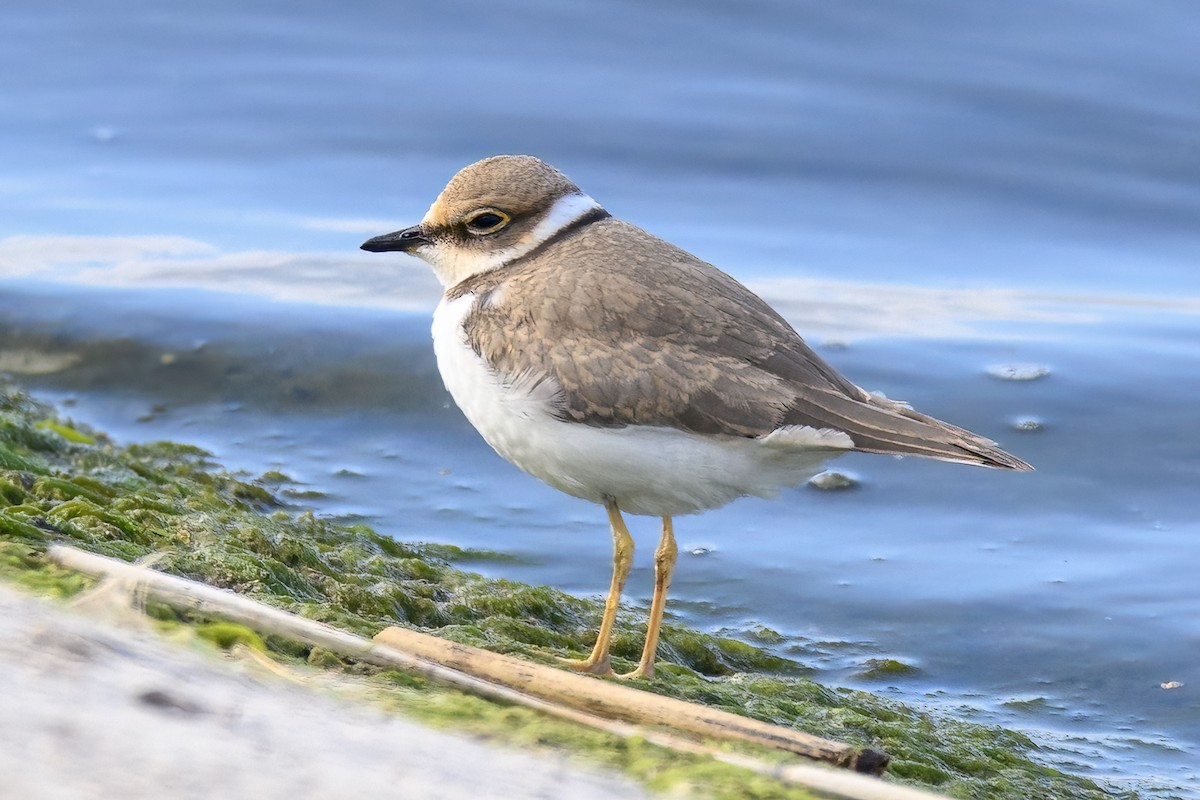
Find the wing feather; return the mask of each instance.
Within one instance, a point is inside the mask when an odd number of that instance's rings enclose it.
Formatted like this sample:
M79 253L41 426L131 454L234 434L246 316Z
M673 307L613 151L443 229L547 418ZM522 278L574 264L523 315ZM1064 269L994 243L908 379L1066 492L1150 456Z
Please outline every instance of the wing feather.
M789 425L844 432L859 451L912 455L1020 470L1031 468L982 437L861 390L820 358L776 311L734 279L701 260L626 223L605 218L534 255L475 278L453 291L480 296L467 322L471 346L495 368L508 375L548 374L562 390L559 414L566 420L600 427L633 425L666 426L698 433L760 438ZM615 263L598 254L622 253Z

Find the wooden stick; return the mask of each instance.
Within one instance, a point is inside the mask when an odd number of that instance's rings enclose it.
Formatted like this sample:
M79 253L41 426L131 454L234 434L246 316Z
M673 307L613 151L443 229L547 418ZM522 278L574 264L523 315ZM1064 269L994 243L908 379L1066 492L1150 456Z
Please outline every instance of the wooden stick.
M717 750L686 738L608 718L528 694L511 687L485 680L379 641L373 641L279 610L235 593L63 545L53 545L47 557L61 566L94 576L128 580L154 598L180 609L223 617L257 629L329 649L342 655L387 668L398 668L488 698L524 706L624 737L638 737L658 746L702 755L784 781L854 800L939 800L940 796L847 771L800 764L782 765L770 764L749 756ZM620 699L625 691L662 701L666 698L478 650L487 655L515 662L519 670L541 670L621 691L614 696ZM826 741L836 755L850 746ZM806 738L807 734L767 725L776 730ZM852 766L865 767L862 750ZM765 724L729 715L753 727ZM614 700L607 694L608 700L595 705L601 709ZM457 650L466 646L437 640ZM724 727L719 719L714 729ZM701 709L719 715L726 713ZM396 636L388 633L384 641Z
M442 639L405 628L390 627L373 637L375 641L527 694L606 718L619 719L633 723L668 727L715 739L745 741L783 750L815 760L872 774L880 774L887 765L887 757L878 751L864 750L788 728L759 721L728 712L643 691L630 686L541 665Z

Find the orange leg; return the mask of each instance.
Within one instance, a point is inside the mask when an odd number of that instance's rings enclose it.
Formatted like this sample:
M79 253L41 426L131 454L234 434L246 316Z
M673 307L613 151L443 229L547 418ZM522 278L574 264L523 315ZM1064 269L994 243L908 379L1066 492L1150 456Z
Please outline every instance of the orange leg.
M591 654L584 660L561 659L567 664L577 670L603 675L613 674L610 662L609 651L611 635L624 586L632 565L634 549L634 542L614 500L607 500L605 505L612 531L614 543L612 579L595 645Z
M655 582L646 640L638 667L632 671L619 677L626 678L653 678L655 655L660 636L662 618L664 613L667 594L677 560L678 549L674 536L672 518L664 515L662 536L655 554Z

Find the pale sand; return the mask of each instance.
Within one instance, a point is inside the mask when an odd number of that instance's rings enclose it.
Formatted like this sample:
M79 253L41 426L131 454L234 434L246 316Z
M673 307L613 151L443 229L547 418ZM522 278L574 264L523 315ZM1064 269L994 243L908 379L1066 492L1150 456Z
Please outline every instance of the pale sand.
M645 798L644 789L618 776L594 774L555 755L517 753L465 737L431 730L354 700L272 676L267 671L165 641L159 635L77 612L0 586L0 796L33 800L241 798L292 800L364 797L413 798Z

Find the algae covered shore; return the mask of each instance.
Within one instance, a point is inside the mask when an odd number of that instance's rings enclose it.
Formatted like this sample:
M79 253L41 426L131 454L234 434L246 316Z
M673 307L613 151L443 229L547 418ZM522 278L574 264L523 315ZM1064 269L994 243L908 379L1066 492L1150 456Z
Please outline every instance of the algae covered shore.
M11 384L0 384L0 578L33 591L63 597L80 593L91 581L47 564L44 549L56 540L129 561L153 555L155 567L237 592L368 637L394 623L427 629L452 639L549 663L557 656L585 655L600 613L599 601L572 597L551 589L480 577L455 565L488 555L432 544L414 544L422 531L379 531L334 523L282 502L272 490L287 478L276 473L251 479L226 473L204 451L182 443L119 445L101 433L79 427ZM1036 743L1017 732L959 721L859 691L822 686L806 678L804 666L745 643L668 624L660 653L663 669L647 690L718 707L849 743L884 750L894 758L887 777L960 798L1101 798L1118 796L1084 778L1062 773L1039 762ZM704 797L807 797L803 791L698 757L673 754L637 741L622 740L437 687L397 673L372 669L297 643L266 637L215 620L195 619L153 604L147 610L165 627L186 627L224 647L238 640L260 645L284 664L300 662L359 676L377 690L378 702L428 723L484 735L505 744L566 750L585 761L623 771L656 791L689 788ZM615 638L614 656L630 668L640 648L638 621L628 613Z

